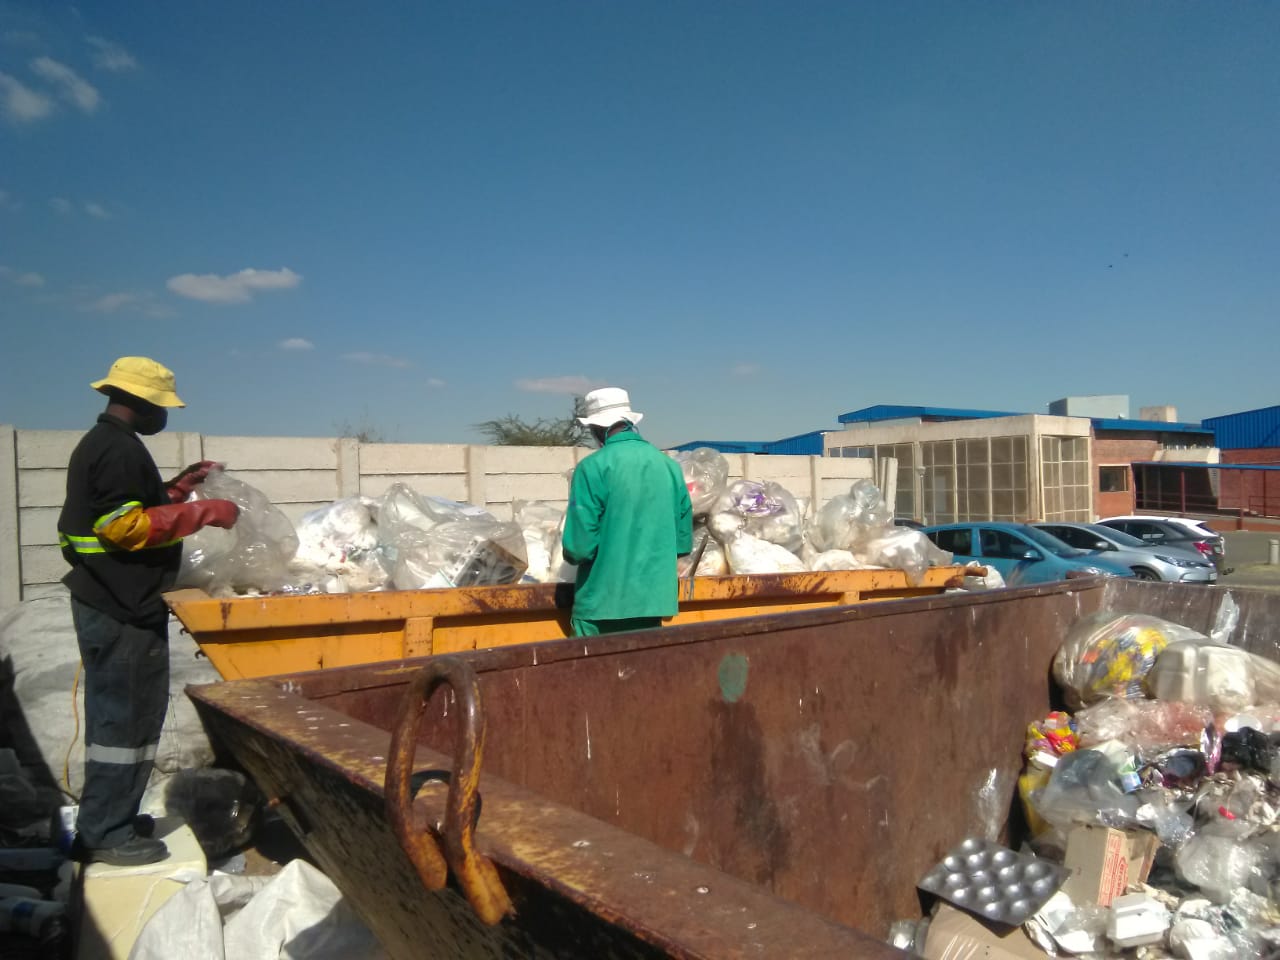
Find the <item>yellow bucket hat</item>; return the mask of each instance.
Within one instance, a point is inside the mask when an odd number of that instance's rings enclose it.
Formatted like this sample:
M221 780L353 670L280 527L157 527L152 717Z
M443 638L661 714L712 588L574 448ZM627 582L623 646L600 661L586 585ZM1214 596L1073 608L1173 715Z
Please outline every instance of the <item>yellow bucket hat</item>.
M91 384L93 389L106 393L108 388L118 389L160 407L184 407L185 403L176 394L174 373L162 364L146 357L121 357L113 363L107 376Z

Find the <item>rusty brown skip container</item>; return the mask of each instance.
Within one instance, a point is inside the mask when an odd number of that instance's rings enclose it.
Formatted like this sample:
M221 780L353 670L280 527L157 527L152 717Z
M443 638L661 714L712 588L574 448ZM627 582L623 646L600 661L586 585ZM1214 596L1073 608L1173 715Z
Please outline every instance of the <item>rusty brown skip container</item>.
M216 742L248 770L394 957L901 957L881 942L892 920L920 915L916 881L959 839L974 833L1016 834L1015 786L1026 724L1055 706L1050 662L1072 621L1098 609L1154 613L1207 632L1226 591L1186 585L1093 580L707 623L583 641L565 640L188 689ZM453 869L446 889L428 892L389 823L384 784L392 737L410 680L443 663L475 669L485 726L476 846L492 865L515 910L493 926L480 922L457 885L470 870ZM447 688L430 698L419 727L415 769L451 770L464 704ZM1254 651L1276 657L1280 595L1233 589L1242 616L1235 638ZM448 815L443 785L428 782L412 805L418 828L439 829Z

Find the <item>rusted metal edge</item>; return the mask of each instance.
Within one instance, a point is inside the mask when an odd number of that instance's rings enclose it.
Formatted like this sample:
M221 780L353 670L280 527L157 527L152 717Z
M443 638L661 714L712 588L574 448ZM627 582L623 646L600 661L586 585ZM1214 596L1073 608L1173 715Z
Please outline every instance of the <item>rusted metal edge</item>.
M475 850L474 833L478 812L478 793L485 729L478 678L466 660L448 656L431 659L414 677L404 695L392 735L384 786L386 814L401 846L411 860L427 890L439 890L445 885L448 869L457 880L471 906L483 923L493 926L514 909L491 861ZM433 837L417 827L412 812L411 778L414 771L419 724L434 690L445 685L461 709L449 779L444 829L439 834L444 850L443 856Z
M405 619L418 616L457 617L567 611L572 607L572 584L558 583L319 595L215 598L201 590L188 588L165 593L166 602L187 629L194 634L263 628L262 617L269 612L273 628ZM902 570L829 571L718 577L698 577L682 582L681 599L688 604L723 599L784 599L797 596L838 596L852 590L882 591L887 590L942 589L959 584L964 575L961 566L927 568L919 584L913 584Z
M876 939L776 897L762 889L565 806L553 803L496 776L484 776L484 817L477 830L476 847L503 873L539 884L674 957L693 959L786 956L806 960L839 956L865 960L891 960L905 955ZM307 761L330 769L355 786L384 801L383 777L391 746L389 733L306 699L288 681L248 680L187 687L187 694L200 705L277 742L286 743ZM414 802L416 820L441 825L447 813L443 791L423 789ZM306 822L306 811L290 804L291 786L285 785L274 800L289 813L290 826ZM447 767L449 759L421 744L416 749L417 767ZM725 940L723 923L709 923L708 918L737 918L737 939Z
M1019 598L1057 594L1083 594L1105 587L1105 578L1090 578L981 592L921 596L842 606L817 607L812 609L668 626L655 630L593 637L588 640L572 638L490 647L450 654L465 657L477 671L508 669L573 659L580 656L598 657L664 646L696 643L840 623L854 624L868 619L899 614L905 609L930 610L1016 602ZM420 666L421 658L344 667L339 678L331 669L278 675L273 681L292 684L309 697L318 699L346 691L377 688L406 682L405 675Z

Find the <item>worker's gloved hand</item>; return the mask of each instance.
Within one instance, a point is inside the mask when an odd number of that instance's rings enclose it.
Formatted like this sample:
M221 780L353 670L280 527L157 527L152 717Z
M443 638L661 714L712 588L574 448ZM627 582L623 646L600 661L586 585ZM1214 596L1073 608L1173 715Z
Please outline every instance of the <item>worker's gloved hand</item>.
M146 542L147 547L178 540L191 534L206 526L229 528L235 524L239 515L239 508L231 500L209 499L152 507L145 510L150 526Z
M214 526L222 528L232 528L239 518L239 506L231 500L221 499L210 499L201 503L205 508L201 513L205 526Z
M171 502L177 503L185 501L199 484L203 483L212 469L223 469L223 464L208 460L203 460L186 468L166 485Z

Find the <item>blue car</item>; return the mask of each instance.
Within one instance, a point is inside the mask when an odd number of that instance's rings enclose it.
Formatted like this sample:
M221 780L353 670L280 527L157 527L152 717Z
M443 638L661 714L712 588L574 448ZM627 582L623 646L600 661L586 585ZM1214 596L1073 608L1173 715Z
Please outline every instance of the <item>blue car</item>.
M926 527L923 531L938 547L954 554L956 563L976 562L996 569L1009 585L1049 582L1082 576L1102 576L1133 577L1133 571L1125 565L1101 558L1070 546L1044 531L1025 524L997 522L969 522Z

